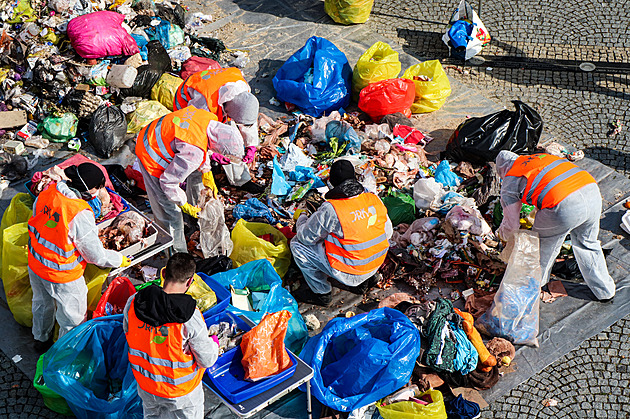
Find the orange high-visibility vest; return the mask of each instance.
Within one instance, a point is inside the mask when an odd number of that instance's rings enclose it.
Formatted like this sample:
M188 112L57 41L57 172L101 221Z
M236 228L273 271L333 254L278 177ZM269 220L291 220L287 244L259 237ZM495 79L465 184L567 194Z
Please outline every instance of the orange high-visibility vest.
M193 391L201 382L205 369L200 368L192 355L184 353L182 344L183 340L182 333L183 323L169 323L159 327L153 327L139 320L135 314L134 305L135 299L131 302L128 314L128 330L126 334L128 345L128 354L133 373L140 388L149 393L159 397L172 398L184 396Z
M46 188L39 196L36 202L35 215L28 221L29 241L28 265L35 274L44 279L56 283L67 283L79 279L85 271L86 262L73 243L69 239L69 225L76 215L85 210L92 210L86 201L67 197L57 190L57 184L55 183Z
M207 110L213 113L217 116L219 121L223 121L223 112L222 107L218 105L219 95L219 89L227 83L241 80L246 82L240 70L234 67L205 70L193 74L184 81L177 90L174 99L173 110L185 108L194 95L200 95L205 98L207 105Z
M385 259L389 246L388 240L385 231L385 226L387 219L387 209L379 198L371 193L363 193L357 196L345 199L337 199L329 200L335 210L343 232L343 239L332 233L325 238L325 248L330 266L342 272L357 275L367 274L376 270L381 266Z
M528 156L519 156L505 176L526 177L527 183L521 201L526 204L534 205L539 209L556 207L565 197L591 183L596 183L595 179L586 171L565 159L555 156L541 153Z
M140 131L137 138L135 152L139 160L150 175L159 177L173 160L174 152L171 147L171 143L175 138L195 146L207 153L208 146L207 127L211 120L217 120L216 116L208 111L197 109L191 106L168 114L152 122Z

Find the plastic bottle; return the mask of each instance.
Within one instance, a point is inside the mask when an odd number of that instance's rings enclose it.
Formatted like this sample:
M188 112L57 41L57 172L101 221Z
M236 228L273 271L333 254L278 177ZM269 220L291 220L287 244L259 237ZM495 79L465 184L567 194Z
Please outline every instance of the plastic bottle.
M136 77L138 72L136 68L130 65L112 65L111 68L107 74L106 80L109 85L113 87L122 88L129 88L133 86Z
M383 405L387 405L401 401L406 401L410 398L420 396L421 392L417 385L411 385L400 390L388 396L383 399Z

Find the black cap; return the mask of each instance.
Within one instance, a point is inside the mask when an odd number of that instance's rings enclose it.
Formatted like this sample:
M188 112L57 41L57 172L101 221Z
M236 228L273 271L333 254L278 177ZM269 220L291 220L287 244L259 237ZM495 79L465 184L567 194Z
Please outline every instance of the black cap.
M355 174L354 167L350 161L341 159L343 160L338 160L331 165L330 170L329 180L332 186L335 187L342 183L344 181L350 179L356 180L356 176Z
M64 169L65 175L70 179L68 183L70 187L75 189L80 192L85 192L91 189L104 187L105 182L105 177L102 170L94 164L86 162L76 166L70 166Z

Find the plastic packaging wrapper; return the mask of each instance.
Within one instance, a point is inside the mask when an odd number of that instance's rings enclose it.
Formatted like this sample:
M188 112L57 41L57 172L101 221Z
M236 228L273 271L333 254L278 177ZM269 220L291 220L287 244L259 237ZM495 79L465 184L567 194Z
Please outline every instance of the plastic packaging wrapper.
M361 140L352 126L347 121L330 121L326 126L325 134L326 140L333 138L337 138L339 143L348 143L345 150L350 154L358 154L361 150Z
M42 136L47 139L54 142L64 142L72 138L76 135L78 120L77 116L68 112L59 117L51 116L46 117L38 127L38 130L42 132Z
M151 100L149 101L143 101L138 103L134 112L128 115L127 133L137 134L144 127L150 124L153 121L171 112L159 102Z
M107 158L111 157L112 153L124 144L127 127L124 114L118 107L101 105L92 116L89 128L89 142L94 148L98 157Z
M441 185L433 178L422 178L415 183L413 189L413 195L416 206L420 209L430 209L435 210L439 209L442 197L444 196L445 192Z
M53 391L64 396L73 413L80 419L122 419L126 418L139 419L143 418L142 402L137 393L137 386L127 355L128 347L122 325L123 315L115 315L92 320L78 326L59 339L43 357L43 377L47 386Z
M2 216L0 224L0 239L2 238L3 231L8 227L16 224L26 222L31 218L33 209L34 199L29 193L17 193L12 199ZM0 267L2 265L2 244L3 240L0 240Z
M165 73L160 78L153 86L151 90L151 99L159 102L171 111L173 110L174 98L177 90L183 81L181 78Z
M104 60L99 63L93 66L89 69L89 73L87 77L87 83L91 85L98 86L108 86L107 78L109 70L108 69L110 62L109 60Z
M359 94L361 90L370 84L383 80L397 78L401 70L401 64L399 60L399 54L395 51L386 43L378 41L369 48L359 59L354 67L352 77L352 95L355 100L359 100Z
M436 181L441 184L447 188L460 186L461 178L454 173L450 168L449 162L446 160L442 160L436 168L434 177Z
M243 335L240 347L243 354L241 362L245 372L244 379L254 381L277 374L285 370L291 365L291 361L285 347L284 341L287 330L288 322L291 316L289 311L284 310L274 313L266 314L262 319L259 324Z
M381 402L376 403L378 410L383 419L448 419L442 394L439 390L430 389L417 398L422 398L426 395L430 396L432 403L425 405L410 401L406 401L398 402L383 406Z
M108 56L116 56L120 55L129 56L140 52L135 41L121 25L125 18L125 15L110 11L99 11L83 15L70 20L67 27L67 34L72 46L79 55L84 58L100 58Z
M204 258L208 258L220 255L229 255L232 251L234 246L230 237L230 233L225 223L225 210L223 205L220 200L215 199L211 199L202 209L198 214L198 221L200 229L200 243Z
M461 0L459 5L453 14L449 22L450 26L446 33L442 37L443 42L448 46L451 56L465 60L469 60L480 52L484 46L490 42L491 38L485 26L477 14L466 0Z
M403 74L402 78L409 79L413 81L415 85L415 98L411 108L411 113L424 113L436 111L443 105L451 93L451 88L449 80L439 60L429 60L409 67ZM425 76L430 80L413 80L418 76Z
M215 293L198 275L194 275L193 282L190 287L185 293L189 295L195 299L197 308L203 313L205 312L217 304L217 298Z
M351 75L351 68L345 55L332 43L324 38L312 37L307 40L306 44L289 58L278 71L273 79L273 84L276 91L278 100L294 104L306 114L316 117L347 107L350 101Z
M400 112L407 116L411 115L410 107L413 103L415 95L415 89L413 81L401 78L384 80L370 84L360 92L358 105L360 109L367 113L374 122L378 122L386 115Z
M44 403L50 410L66 416L72 416L72 412L64 398L50 389L46 384L43 375L43 361L44 355L39 357L36 367L36 373L33 382L35 389L37 389L42 396Z
M348 25L349 24L356 24L365 23L369 17L373 6L374 0L325 0L324 6L325 11L335 22Z
M92 318L95 318L122 313L129 297L136 292L135 288L127 277L115 277L109 285L101 297L93 313Z
M542 274L539 253L539 240L536 233L520 229L514 236L514 246L511 252L505 273L490 309L478 319L475 325L481 332L487 335L506 338L514 344L520 344L538 347L538 342L540 291Z
M530 154L534 153L543 130L543 122L539 114L531 107L521 101L514 101L515 111L505 110L484 116L468 119L457 128L449 140L446 149L446 157L457 162L466 161L476 164L482 165L490 161L494 161L501 150L508 150L520 154Z
M237 268L249 262L260 259L266 259L270 261L280 277L284 277L288 269L291 262L291 255L286 237L274 227L265 223L247 222L241 219L237 223L232 231L231 236L234 247L230 257ZM272 243L260 237L264 235L270 235Z
M190 76L195 73L200 71L214 69L221 69L221 65L216 61L209 58L193 56L182 64L181 69L180 76L182 80L186 80Z
M415 215L415 203L413 198L407 194L399 191L392 191L386 196L382 198L383 204L386 206L388 215L391 221L393 226L403 223L409 224L413 223L416 218Z
M420 351L420 333L410 320L401 312L385 307L347 318L335 318L329 321L320 334L312 337L305 346L300 357L314 369L314 376L311 382L313 395L323 404L339 411L348 412L377 401L402 387L408 382Z
M2 247L3 261L1 269L3 286L7 301L8 306L16 322L27 327L32 327L32 291L29 279L28 270L28 244L29 240L28 225L27 221L6 227L3 231L2 240Z
M274 313L281 310L287 310L292 314L288 322L288 327L285 342L286 347L294 353L299 353L308 338L308 330L298 308L298 304L289 291L282 287L282 281L268 260L255 260L235 269L213 275L212 278L228 290L231 284L234 288L241 289L247 288L252 292L267 292L267 296L254 305L255 311L245 311L229 305L227 310L237 315L243 315L257 324L266 313Z
M272 212L269 207L256 198L251 198L244 202L245 203L237 204L231 213L236 220L241 219L248 221L254 218L264 218L270 224L276 224L278 221Z

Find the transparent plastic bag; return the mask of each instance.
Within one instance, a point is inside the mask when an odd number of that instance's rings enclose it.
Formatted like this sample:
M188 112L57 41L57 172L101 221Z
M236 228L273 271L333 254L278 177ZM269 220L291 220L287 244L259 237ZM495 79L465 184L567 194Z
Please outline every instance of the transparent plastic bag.
M128 116L129 121L127 127L127 133L137 134L141 129L150 124L154 120L166 115L171 112L163 105L159 101L150 100L139 102L136 107L136 110L129 115Z
M336 22L348 25L349 24L356 24L365 23L369 17L373 6L374 0L325 0L324 5L325 12Z
M33 210L34 199L29 193L17 193L12 199L9 205L2 215L2 220L0 224L0 267L2 264L2 235L4 230L8 227L19 223L26 222L31 218Z
M225 223L224 212L224 207L220 200L215 199L211 199L198 214L198 220L200 228L200 243L204 258L208 258L220 255L230 255L234 247L229 231Z
M28 243L29 239L28 226L28 222L23 222L4 228L2 237L3 245L2 249L3 257L3 261L1 270L3 284L8 306L16 322L27 327L32 327L32 292L28 272Z
M379 41L372 45L359 59L353 69L352 82L352 95L354 100L358 100L360 91L369 84L388 79L396 78L401 70L401 64L399 60L399 54L395 51L386 43Z
M186 293L194 298L196 302L197 308L203 313L214 306L217 302L217 298L215 293L199 276L195 274L194 277L193 282L189 288Z
M409 79L413 81L415 85L415 98L411 108L411 113L424 113L436 111L443 105L451 93L451 88L449 80L439 60L429 60L412 66L407 69L402 76L402 78ZM426 81L413 79L417 76L425 76L430 79Z
M444 196L445 192L441 185L436 182L434 178L422 178L415 183L413 189L413 195L416 206L421 209L431 209L435 211L439 208L441 198Z
M277 228L265 223L247 222L242 219L240 219L232 231L231 237L234 244L234 248L230 256L236 267L243 265L248 262L260 259L266 259L270 261L281 278L285 275L291 262L291 255L286 237ZM261 237L267 235L272 242L268 241Z

